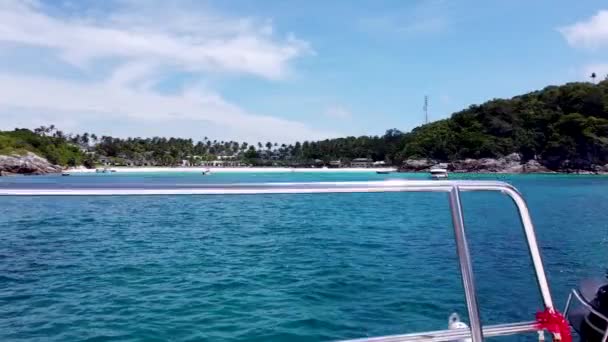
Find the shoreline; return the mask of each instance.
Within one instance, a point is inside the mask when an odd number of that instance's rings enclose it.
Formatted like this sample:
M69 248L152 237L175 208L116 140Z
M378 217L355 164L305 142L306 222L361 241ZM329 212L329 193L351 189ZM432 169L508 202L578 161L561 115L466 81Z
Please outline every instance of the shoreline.
M400 170L396 167L374 168L300 168L278 167L228 167L224 168L212 167L107 167L111 170L115 170L115 173L128 173L132 174L141 173L201 173L209 170L211 174L218 173L374 173L379 172L402 173L417 173L428 174L427 170ZM504 175L515 174L533 174L556 175L608 175L608 172L595 172L586 170L570 171L540 171L518 172L501 172L481 171L479 170L473 171L456 170L448 173L453 174ZM76 168L73 168L62 171L71 174L96 174L96 169Z
M159 172L166 173L201 173L204 171L209 171L212 173L321 173L360 172L397 172L397 168L300 168L278 167L228 167L224 168L212 167L108 167L109 170L114 170L118 173L155 173ZM96 169L74 168L63 171L72 174L96 173Z

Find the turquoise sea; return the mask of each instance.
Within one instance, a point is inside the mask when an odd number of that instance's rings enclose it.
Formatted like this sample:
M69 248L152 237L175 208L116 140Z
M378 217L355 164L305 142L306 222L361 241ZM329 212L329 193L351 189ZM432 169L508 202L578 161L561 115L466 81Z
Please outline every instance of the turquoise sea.
M446 194L389 193L381 194L262 195L258 196L44 197L0 197L0 341L322 341L446 328L448 315L455 311L467 319ZM487 176L464 175L460 178L502 179L520 188L530 206L555 302L562 308L569 290L582 278L602 275L608 266L608 177L551 175ZM494 193L464 193L463 198L466 227L473 255L483 323L532 320L541 303L515 208L507 197ZM421 174L378 175L371 173L217 174L207 177L191 174L152 174L13 177L0 177L0 187L13 183L30 186L34 183L96 184L183 184L208 183L378 180L400 178L426 178Z

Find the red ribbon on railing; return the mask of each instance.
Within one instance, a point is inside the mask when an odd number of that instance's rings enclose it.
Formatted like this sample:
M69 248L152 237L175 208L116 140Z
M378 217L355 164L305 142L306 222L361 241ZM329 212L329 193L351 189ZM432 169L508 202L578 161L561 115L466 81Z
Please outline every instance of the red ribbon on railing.
M554 335L554 340L559 340L562 342L572 342L571 330L569 324L564 316L560 313L552 309L545 309L544 311L538 312L536 314L537 329L542 330L546 330L550 332Z

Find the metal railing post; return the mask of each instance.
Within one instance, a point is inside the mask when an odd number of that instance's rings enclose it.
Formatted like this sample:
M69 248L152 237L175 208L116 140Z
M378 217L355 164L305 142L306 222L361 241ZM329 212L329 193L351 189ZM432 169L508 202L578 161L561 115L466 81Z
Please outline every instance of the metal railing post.
M506 186L501 190L510 197L514 202L518 210L523 229L535 272L537 283L546 309L554 310L554 306L550 291L539 248L529 210L525 201L520 193L512 187Z
M458 186L454 186L449 193L449 198L451 213L455 236L457 251L467 306L472 340L474 342L483 342L483 335L478 306L472 266L472 263L464 226L464 221L459 189Z

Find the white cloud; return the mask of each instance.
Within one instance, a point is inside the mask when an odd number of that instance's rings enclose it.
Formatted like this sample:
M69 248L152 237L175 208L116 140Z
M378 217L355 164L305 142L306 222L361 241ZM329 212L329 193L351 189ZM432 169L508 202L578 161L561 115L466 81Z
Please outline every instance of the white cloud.
M338 119L348 119L352 118L352 113L348 110L345 108L341 106L330 106L324 111L324 115L331 118Z
M45 14L34 2L8 1L0 2L0 41L55 49L62 58L70 63L81 66L102 58L133 58L151 60L163 64L173 65L191 71L223 71L252 74L272 79L283 78L288 70L288 61L307 52L307 44L290 36L282 40L275 39L267 23L258 24L252 21L223 18L208 14L198 15L183 13L177 15L177 22L170 24L172 18L154 21L152 16L143 17L140 12L129 12L124 9L119 10L106 18L85 19L59 18ZM149 9L142 12L150 13Z
M31 73L13 72L10 64L1 65L5 71L0 75L0 116L0 128L12 128L22 123L32 126L49 124L48 118L67 126L94 131L96 127L83 127L85 122L101 122L110 128L113 121L117 131L126 132L130 135L143 135L154 130L143 129L152 126L173 128L162 135L180 135L179 122L183 123L184 132L193 132L191 125L211 126L215 130L204 135L252 141L258 139L284 141L324 138L338 134L331 132L318 131L300 122L252 113L223 99L221 95L211 90L191 86L180 92L160 93L154 87L177 72L193 76L194 84L204 83L205 77L218 77L212 75L241 74L278 81L288 76L291 60L310 52L308 44L289 35L283 38L276 37L271 21L246 18L231 18L200 7L195 10L161 2L122 0L116 8L95 14L71 13L59 16L35 0L2 0L0 4L0 49L7 51L21 46L31 48L43 58L59 57L64 64L79 67L85 77L77 79L60 74L45 76L35 72L37 67L30 65ZM28 70L28 65L22 66L18 70Z
M594 50L603 47L608 47L608 10L600 10L599 12L587 20L576 23L565 27L559 28L559 30L571 46Z
M90 84L56 80L48 78L0 75L0 107L20 109L29 112L60 113L62 120L69 121L96 120L105 119L110 122L115 120L118 125L121 121L140 122L142 127L149 124L161 126L168 122L198 122L203 130L207 123L219 128L220 132L209 132L208 135L220 138L229 138L252 141L262 139L290 142L299 139L317 139L338 136L335 132L317 131L301 123L269 116L251 114L232 104L227 102L218 95L209 91L195 91L191 89L181 94L171 95L158 94L145 89L134 89L112 84ZM223 132L228 132L233 136L227 137L217 136ZM11 128L16 124L5 122L0 123ZM178 131L165 133L180 135ZM94 131L94 126L87 129ZM137 135L134 130L131 135Z

